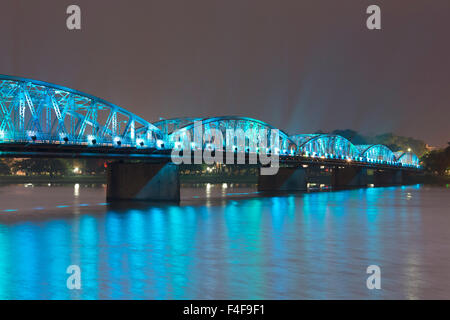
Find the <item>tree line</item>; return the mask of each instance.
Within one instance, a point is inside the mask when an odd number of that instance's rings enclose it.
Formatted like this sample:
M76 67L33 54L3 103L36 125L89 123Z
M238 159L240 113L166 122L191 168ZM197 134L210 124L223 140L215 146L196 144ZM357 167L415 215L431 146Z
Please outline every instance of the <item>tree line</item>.
M37 159L33 158L31 159L14 159L0 160L0 175L6 176L7 175L23 175L27 176L40 175L46 175L52 177L79 174L92 175L105 174L107 164L105 161L96 159L82 159L78 160L66 159Z
M441 175L450 174L450 141L447 147L440 149L431 151L425 154L422 158L422 163L425 169L436 174Z

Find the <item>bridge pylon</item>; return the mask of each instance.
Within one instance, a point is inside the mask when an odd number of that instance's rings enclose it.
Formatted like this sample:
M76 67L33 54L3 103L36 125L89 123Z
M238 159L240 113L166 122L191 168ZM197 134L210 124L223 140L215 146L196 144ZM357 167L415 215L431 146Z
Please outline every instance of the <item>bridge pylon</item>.
M276 175L263 175L259 174L258 179L258 191L307 191L307 169L301 166L299 167L280 167Z
M180 189L179 166L169 162L163 163L153 163L143 162L137 163L115 162L108 167L107 176L107 201L138 201L163 201L180 202Z

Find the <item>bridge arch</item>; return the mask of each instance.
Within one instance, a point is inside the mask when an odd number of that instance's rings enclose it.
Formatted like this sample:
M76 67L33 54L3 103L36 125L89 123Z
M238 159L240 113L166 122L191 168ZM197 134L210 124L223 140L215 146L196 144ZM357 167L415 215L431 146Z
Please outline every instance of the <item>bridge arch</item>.
M83 144L142 147L157 147L163 137L162 133L157 127L134 114L116 105L97 97L75 90L46 82L18 77L4 75L0 75L0 138L4 141L46 143Z
M307 155L330 158L349 159L356 159L359 155L358 149L348 140L342 136L329 134L311 134L309 135L299 135L291 136L291 139L297 144L299 153Z
M401 151L395 153L397 161L403 165L404 166L419 166L420 160L417 155L411 152L405 152Z
M366 159L370 162L390 163L393 164L397 161L396 157L393 151L386 146L379 144L374 145L355 145L360 152L360 156Z
M175 143L186 138L194 141L194 130L197 120L201 125L204 140L202 148L204 148L214 144L212 133L213 129L220 131L223 137L222 150L227 150L227 140L233 143L236 149L243 151L239 145L236 137L227 137L230 131L235 132L241 129L245 134L245 152L261 152L254 141L260 142L264 134L269 146L274 144L271 142L272 132L277 129L279 136L279 150L272 150L281 154L295 154L297 147L294 141L283 131L263 121L246 117L234 116L221 116L223 117L199 118L181 118L162 120L154 123L159 129L167 134L169 143Z

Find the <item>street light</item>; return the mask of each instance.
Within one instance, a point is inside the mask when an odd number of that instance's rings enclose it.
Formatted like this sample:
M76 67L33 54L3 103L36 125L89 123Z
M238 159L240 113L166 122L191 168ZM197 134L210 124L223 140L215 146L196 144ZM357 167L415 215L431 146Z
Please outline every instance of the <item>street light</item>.
M97 140L95 136L91 135L87 137L88 141L89 144L91 145L95 145L97 144Z
M164 147L164 141L159 139L157 141L157 148L159 149L163 149Z
M118 147L120 147L122 142L121 141L120 137L116 137L115 139L114 137L114 141Z

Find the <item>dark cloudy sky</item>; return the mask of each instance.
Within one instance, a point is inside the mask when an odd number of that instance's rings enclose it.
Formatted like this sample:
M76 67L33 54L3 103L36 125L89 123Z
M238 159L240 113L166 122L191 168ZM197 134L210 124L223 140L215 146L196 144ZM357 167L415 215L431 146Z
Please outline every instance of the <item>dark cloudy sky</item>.
M261 119L293 134L347 128L373 134L390 132L422 139L433 145L445 145L449 139L450 94L450 0L444 0L339 0L119 0L1 0L0 17L1 42L0 59L0 73L33 78L66 86L96 95L119 105L151 121L180 116L241 115ZM382 31L368 31L365 25L366 9L369 4L378 4L382 10ZM69 31L66 27L66 9L69 4L78 4L82 11L82 31Z

